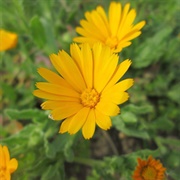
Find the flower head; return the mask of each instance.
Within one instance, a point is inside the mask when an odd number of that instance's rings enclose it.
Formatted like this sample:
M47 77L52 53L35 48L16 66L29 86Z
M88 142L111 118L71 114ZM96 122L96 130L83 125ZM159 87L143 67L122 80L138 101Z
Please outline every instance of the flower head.
M2 29L0 29L0 51L3 51L14 48L16 46L18 37L17 34L9 32L8 32Z
M0 145L0 179L3 180L10 180L11 178L11 173L13 173L17 168L18 167L18 163L16 159L15 158L11 159L10 158L9 151L7 147L8 146L4 146Z
M96 124L101 128L105 130L109 129L111 126L110 116L116 116L120 111L118 104L124 103L128 98L128 94L126 90L131 87L133 83L133 79L128 79L118 82L118 81L125 73L131 64L131 60L126 60L118 65L119 56L113 53L110 48L99 43L96 43L91 50L89 44L82 44L81 48L76 44L72 44L70 48L70 56L63 50L58 53L58 55L52 54L50 57L51 62L61 76L45 68L40 68L38 71L41 76L49 82L38 82L36 85L38 89L34 91L34 95L48 100L42 103L42 108L46 110L51 110L51 117L55 120L61 120L65 119L62 123L60 129L60 133L69 132L70 134L74 134L82 128L83 136L87 139L91 138L94 133Z
M138 165L137 165L133 175L133 180L163 180L165 176L164 174L166 169L167 168L164 168L160 161L155 159L151 156L149 156L147 160L143 160L139 158L138 159Z
M124 8L122 8L121 4L117 2L111 2L109 7L108 16L106 14L104 10L101 6L98 6L95 11L94 9L92 12L86 12L85 14L86 20L81 20L80 23L81 27L76 27L76 32L81 35L80 37L76 37L72 40L79 43L84 43L86 42L91 44L91 46L96 42L100 42L106 45L107 45L116 52L119 52L124 48L130 45L131 44L131 40L137 37L141 34L141 31L140 31L145 24L145 20L140 22L135 25L133 23L135 19L136 15L136 13L135 9L130 9L130 3L126 4Z

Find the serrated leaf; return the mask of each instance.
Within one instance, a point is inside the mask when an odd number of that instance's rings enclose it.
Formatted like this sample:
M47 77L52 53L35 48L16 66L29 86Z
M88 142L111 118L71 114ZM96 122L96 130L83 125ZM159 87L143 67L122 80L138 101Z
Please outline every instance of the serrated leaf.
M10 119L11 120L30 120L36 117L41 117L39 116L43 117L42 116L44 117L45 116L43 111L41 111L37 109L27 109L23 110L19 111L21 110L10 109L6 109L5 112L5 113Z
M150 137L148 133L146 131L142 130L136 129L136 127L132 128L133 127L129 128L131 127L126 127L125 123L123 122L119 116L114 117L111 119L113 119L112 122L113 126L118 130L129 136L136 137L144 139L150 139Z
M21 146L23 145L27 145L27 144L29 140L30 134L36 129L36 125L34 124L30 124L26 126L21 130L21 131L14 135L9 137L2 140L2 142L13 145L21 144Z
M47 139L44 139L44 142L46 154L48 158L54 158L58 152L62 152L64 155L67 161L71 162L73 160L74 156L74 154L72 148L74 141L75 136L71 135L70 135L67 133L63 134L58 134L58 135L50 144Z

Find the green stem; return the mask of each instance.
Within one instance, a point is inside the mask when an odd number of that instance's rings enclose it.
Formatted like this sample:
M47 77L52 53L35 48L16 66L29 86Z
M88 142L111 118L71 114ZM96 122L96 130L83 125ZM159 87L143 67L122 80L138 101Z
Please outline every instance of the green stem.
M112 150L114 154L118 156L119 154L117 149L112 139L108 133L106 133L108 132L103 130L101 131L107 142L109 143Z
M76 157L74 158L74 162L75 162L85 165L93 167L96 166L102 166L103 165L103 161L99 160L89 159L89 158Z

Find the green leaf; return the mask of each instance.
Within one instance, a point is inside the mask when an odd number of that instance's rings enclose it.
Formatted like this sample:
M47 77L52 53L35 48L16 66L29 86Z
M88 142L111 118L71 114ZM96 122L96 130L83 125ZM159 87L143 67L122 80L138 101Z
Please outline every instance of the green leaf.
M64 155L67 161L72 162L73 158L74 158L74 154L72 148L73 145L76 137L75 135L70 135L67 133L63 134L58 134L54 140L50 143L49 142L47 139L44 139L44 142L46 154L48 158L54 158L58 152L62 152Z
M37 109L27 109L23 110L19 111L21 110L10 109L6 109L5 112L5 113L10 119L11 120L30 120L36 117L43 117L45 116L44 112Z
M134 113L130 112L124 112L124 114L123 112L119 118L123 118L121 119L126 123L136 123L137 122L137 118Z
M179 148L180 146L180 140L178 139L172 138L168 138L156 137L156 140L164 144L171 145L177 148ZM175 151L175 148L174 149Z
M33 17L30 22L30 29L32 37L34 41L39 47L39 48L43 48L46 44L46 40L45 31L43 26L38 16L37 15Z
M2 93L2 94L4 97L5 98L9 98L7 99L11 101L11 103L12 103L16 101L17 97L17 95L15 89L11 86L7 84L3 83L1 83Z
M170 34L173 30L173 28L171 27L166 26L164 29L164 25L155 35L148 38L147 39L145 42L141 43L141 45L137 47L135 51L135 55L134 60L132 65L136 68L141 68L146 67L155 62L159 60L160 58L164 53L164 49L165 49L168 42L168 38ZM166 42L165 40L166 38Z
M12 146L19 146L19 145L23 146L23 145L27 146L27 144L28 144L31 133L36 129L36 125L34 124L30 124L26 126L20 131L20 132L14 135L4 139L1 141Z
M180 92L179 94L180 90L180 84L177 84L175 85L168 91L167 96L172 100L178 103L180 103Z
M55 28L53 27L52 26L48 21L49 20L43 19L42 18L42 23L44 27L47 44L46 42L46 49L48 54L52 53L53 52L57 52L58 50L56 43L56 41L53 29Z
M122 113L123 116L123 111L135 113L133 114L146 114L152 112L153 112L153 106L151 105L147 105L147 104L139 106L137 106L133 104L131 104L127 105L127 106L123 108Z
M41 180L48 180L52 179L63 180L64 178L64 171L62 167L63 166L62 164L57 162L54 166L54 164L47 167L44 171L44 172L41 177Z
M42 131L42 129L38 128L38 125L36 129L33 129L35 130L30 133L31 138L29 140L28 145L29 147L33 147L39 144L43 141L43 135L44 135Z
M129 136L136 137L144 139L150 139L150 137L148 133L146 131L138 129L137 128L136 126L132 127L127 127L125 123L122 120L120 116L122 115L117 116L112 118L112 123L115 128L121 131L125 134Z
M155 129L160 130L164 130L169 131L173 129L174 127L174 123L165 116L161 116L163 117L160 117L152 122L152 123L148 125L149 127L155 130Z

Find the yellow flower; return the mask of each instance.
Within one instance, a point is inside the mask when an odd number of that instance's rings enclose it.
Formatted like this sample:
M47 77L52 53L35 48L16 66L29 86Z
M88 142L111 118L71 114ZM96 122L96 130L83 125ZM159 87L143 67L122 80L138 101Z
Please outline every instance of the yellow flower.
M10 180L11 178L11 173L13 173L17 168L18 167L18 163L16 159L14 158L10 160L9 150L8 150L7 146L4 146L0 145L0 180Z
M0 29L0 51L3 51L14 48L16 46L18 38L17 34L5 31L6 30Z
M151 156L149 156L147 160L143 160L139 158L138 159L138 165L137 165L133 175L133 180L163 180L165 177L165 172L166 168L164 168L160 161L155 159Z
M100 42L111 47L114 51L115 52L119 52L124 48L130 45L131 44L131 40L137 37L141 34L141 31L140 31L145 24L145 21L142 21L135 25L133 25L136 16L136 12L134 8L129 11L130 7L130 3L126 4L124 8L122 10L121 4L117 2L111 2L109 7L108 18L104 10L101 6L98 6L95 11L94 9L92 12L86 12L85 14L86 20L81 20L79 24L83 27L78 27L76 28L76 32L81 35L80 37L76 37L73 39L75 42L82 43L87 43L91 44L91 48L95 42Z
M70 134L74 134L82 128L83 136L87 139L91 138L94 133L96 124L101 128L105 130L109 129L111 126L111 121L110 116L116 116L120 111L118 104L124 103L128 98L128 94L126 90L131 87L133 83L133 79L128 79L118 82L118 81L125 73L131 64L131 60L125 60L119 66L118 63L119 56L113 53L110 48L99 43L96 43L91 50L89 44L82 44L81 48L76 44L72 44L70 48L70 56L63 50L58 53L58 55L52 54L50 58L53 65L61 76L45 68L40 68L38 71L41 76L49 82L40 82L36 84L38 90L34 90L34 95L41 98L47 99L47 101L42 104L42 108L46 110L51 110L51 117L55 120L61 120L66 119L62 122L59 133L69 132Z

